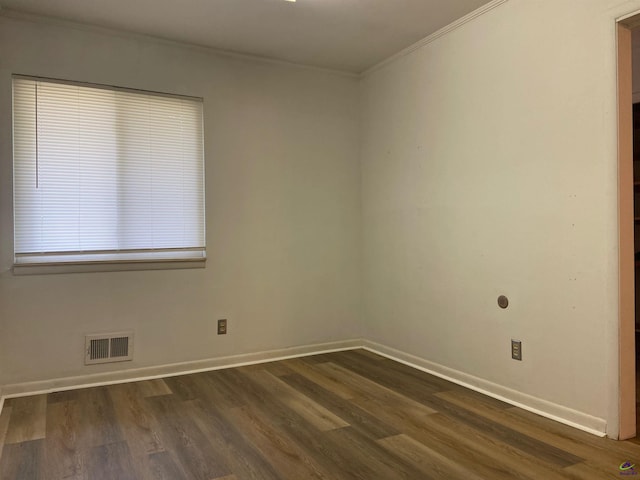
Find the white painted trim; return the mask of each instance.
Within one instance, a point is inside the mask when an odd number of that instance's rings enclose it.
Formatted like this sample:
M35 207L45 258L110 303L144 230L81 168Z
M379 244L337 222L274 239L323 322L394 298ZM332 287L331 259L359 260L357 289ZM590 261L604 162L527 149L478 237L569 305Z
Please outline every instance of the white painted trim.
M74 29L103 34L136 40L149 41L160 44L188 49L210 55L234 58L248 61L264 63L287 67L311 70L345 77L356 78L360 77L359 73L320 67L271 58L225 50L198 44L177 41L158 36L148 35L134 32L73 21L60 18L23 12L0 6L0 17L16 20Z
M365 339L364 344L365 349L433 375L531 412L556 421L601 437L606 436L606 421L573 409L517 391L486 380L421 358Z
M288 348L222 357L150 367L69 377L16 384L4 385L2 389L2 400L12 398L93 387L170 377L243 366L326 353L362 348L364 340L358 339Z
M634 11L628 12L623 13L625 14L620 14L619 16L615 17L615 22L625 24L627 27L632 28L636 28L636 22L627 22L625 21L629 19L640 14L640 10L636 9L632 10Z
M100 262L92 262L37 264L14 264L12 270L13 275L19 276L28 275L42 275L76 273L113 272L128 271L163 270L188 269L200 269L205 268L206 262L206 258L198 258L200 259L182 260L174 260L160 261L156 260L148 261L122 261Z
M0 414L5 399L69 390L162 378L243 366L325 353L363 348L396 361L531 412L601 437L605 436L606 426L605 420L526 394L392 348L375 342L363 339L348 340L215 358L203 360L112 372L61 378L2 386L0 390Z
M175 46L189 49L212 55L228 57L288 67L300 68L353 78L362 78L381 68L453 31L476 18L507 2L509 0L493 0L417 42L360 73L325 68L302 64L255 55L241 53L190 43L172 40L157 36L148 35L89 24L53 17L34 14L19 11L0 6L0 18L4 17L10 19L77 29L97 33L112 35L139 40L144 40L171 46Z
M493 0L455 21L424 38L373 66L361 73L361 77L365 77L378 70L390 64L420 48L453 31L459 28L465 24L507 2L509 0Z

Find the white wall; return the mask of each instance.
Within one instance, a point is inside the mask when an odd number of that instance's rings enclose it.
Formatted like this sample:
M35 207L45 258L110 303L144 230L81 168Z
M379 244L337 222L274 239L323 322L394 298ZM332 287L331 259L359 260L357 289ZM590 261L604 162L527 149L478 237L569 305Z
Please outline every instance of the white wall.
M368 338L475 379L480 386L510 390L608 422L609 434L617 432L617 203L615 18L640 8L640 1L603 0L513 0L367 75L363 81L361 155L363 207L363 304ZM523 362L510 360L511 338L523 340ZM499 310L495 299L503 293L512 301L507 310Z
M481 386L491 385L607 422L608 432L615 435L617 424L617 219L615 18L640 9L640 0L512 0L399 59L356 80L321 71L224 57L168 44L87 30L0 18L0 385L123 368L123 364L82 367L82 338L88 332L130 328L136 329L136 358L129 368L155 365L364 336L475 380ZM208 262L206 270L80 274L16 277L11 274L12 244L10 121L10 73L66 78L205 97L206 115ZM510 360L509 339L522 339L524 362ZM214 335L215 319L228 316L231 331L225 338ZM506 293L512 302L508 310L498 310L496 296Z
M215 55L207 51L123 35L63 25L37 23L0 17L0 385L4 384L158 365L360 337L360 205L358 153L358 82L356 78L315 70ZM11 272L12 258L11 77L14 73L76 80L205 97L206 207L208 262L204 270L118 272L14 277ZM134 362L83 367L84 334L131 328L136 334ZM229 319L229 335L215 335L215 321L220 317Z

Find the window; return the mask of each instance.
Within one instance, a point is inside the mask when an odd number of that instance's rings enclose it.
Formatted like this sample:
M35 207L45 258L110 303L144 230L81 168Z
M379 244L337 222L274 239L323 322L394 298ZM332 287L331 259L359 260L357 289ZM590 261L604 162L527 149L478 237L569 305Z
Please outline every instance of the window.
M204 175L202 100L198 99L116 88L15 76L13 80L14 208L15 272L35 266L92 265L91 270L102 269L100 265L151 262L167 265L177 261L183 266L202 264L205 258Z

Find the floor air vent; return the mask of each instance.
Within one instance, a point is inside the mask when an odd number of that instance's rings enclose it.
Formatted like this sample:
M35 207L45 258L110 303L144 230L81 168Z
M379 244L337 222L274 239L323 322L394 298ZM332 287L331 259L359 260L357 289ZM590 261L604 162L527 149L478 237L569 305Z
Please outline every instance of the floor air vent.
M119 333L87 335L85 345L85 364L109 363L114 362L131 360L133 351L133 332L117 332Z

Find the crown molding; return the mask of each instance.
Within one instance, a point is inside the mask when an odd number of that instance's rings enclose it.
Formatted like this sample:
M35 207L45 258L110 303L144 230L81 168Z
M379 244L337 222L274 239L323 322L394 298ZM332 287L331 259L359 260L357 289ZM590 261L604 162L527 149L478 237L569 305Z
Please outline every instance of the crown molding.
M306 70L356 79L360 78L360 74L351 72L320 67L267 57L236 52L193 43L176 41L164 37L144 34L113 28L106 27L64 19L57 17L47 16L23 12L18 10L10 9L0 6L0 19L5 18L13 20L73 29L141 41L152 42L157 44L186 49L212 56L230 58L253 62Z
M493 0L486 4L424 38L362 72L360 75L363 79L376 71L385 67L405 56L444 36L501 5L509 0Z
M100 26L54 17L28 13L0 6L0 18L5 18L80 30L143 41L147 41L170 46L184 48L213 56L224 57L269 64L292 68L297 68L356 79L363 78L447 34L457 29L465 24L507 2L509 0L494 0L455 21L362 72L358 73L319 67L266 57L236 52L192 43L176 41L167 38Z

